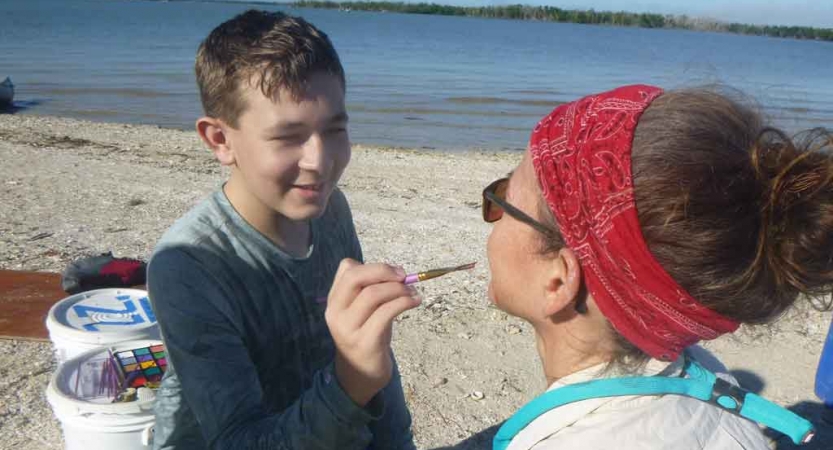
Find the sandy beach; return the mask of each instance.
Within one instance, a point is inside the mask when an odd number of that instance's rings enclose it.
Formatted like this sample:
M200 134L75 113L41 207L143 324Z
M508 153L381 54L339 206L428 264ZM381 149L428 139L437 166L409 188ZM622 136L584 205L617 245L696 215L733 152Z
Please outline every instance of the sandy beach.
M356 147L341 186L349 199L367 261L393 262L413 270L477 260L476 270L452 275L420 285L425 304L397 319L394 346L412 414L417 445L426 449L455 445L459 448L490 448L488 430L545 389L530 327L492 307L486 298L487 268L485 244L490 227L480 219L480 191L487 183L511 170L521 158L519 153L418 151L403 149ZM116 256L147 258L160 235L182 214L220 185L226 175L193 133L148 126L93 123L70 119L0 114L0 268L61 272L72 259L113 250ZM815 371L831 315L819 313L802 303L772 326L741 329L738 333L704 345L719 356L745 386L803 414L818 424L820 434L810 449L833 449L833 427L819 423L821 407L812 390ZM30 450L63 448L60 426L43 396L54 366L49 342L0 340L0 435L0 449ZM773 448L793 449L788 439L773 435Z

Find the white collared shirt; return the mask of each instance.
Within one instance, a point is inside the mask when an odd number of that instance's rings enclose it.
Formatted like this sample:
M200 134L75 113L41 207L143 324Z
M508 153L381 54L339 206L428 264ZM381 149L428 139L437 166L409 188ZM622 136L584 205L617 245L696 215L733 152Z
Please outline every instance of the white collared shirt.
M678 395L632 396L595 398L566 405L547 412L536 419L511 440L508 450L623 449L666 449L671 450L698 449L770 449L768 441L756 424L699 400ZM671 364L652 359L639 375L650 376L661 374L665 376L679 375L682 370L682 358ZM604 366L599 365L572 374L553 383L547 391L561 387L598 378ZM694 347L693 352L698 362L724 379L737 384L722 365L702 348ZM605 374L609 378L617 374Z

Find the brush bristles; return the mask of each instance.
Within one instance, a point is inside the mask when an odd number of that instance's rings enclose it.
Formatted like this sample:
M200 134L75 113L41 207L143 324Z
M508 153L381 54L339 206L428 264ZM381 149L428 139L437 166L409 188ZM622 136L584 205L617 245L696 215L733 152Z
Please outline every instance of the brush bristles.
M475 266L476 262L475 262L455 267L448 268L436 269L425 271L418 274L419 281L424 281L438 277L452 272L466 270L471 269Z
M451 270L457 271L462 270L467 270L475 268L476 262L472 262L464 265L459 266Z

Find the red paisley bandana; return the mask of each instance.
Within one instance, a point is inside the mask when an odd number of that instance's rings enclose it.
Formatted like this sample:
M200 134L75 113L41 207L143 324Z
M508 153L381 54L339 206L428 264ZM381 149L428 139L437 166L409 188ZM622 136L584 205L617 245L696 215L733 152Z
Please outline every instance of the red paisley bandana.
M534 128L530 141L530 151L539 184L567 244L576 254L582 267L584 282L599 308L620 334L652 357L664 360L675 360L684 348L704 339L712 339L737 329L737 323L703 306L672 279L652 256L642 236L635 205L631 164L631 146L638 119L654 98L662 94L662 89L644 85L633 85L586 97L558 107Z

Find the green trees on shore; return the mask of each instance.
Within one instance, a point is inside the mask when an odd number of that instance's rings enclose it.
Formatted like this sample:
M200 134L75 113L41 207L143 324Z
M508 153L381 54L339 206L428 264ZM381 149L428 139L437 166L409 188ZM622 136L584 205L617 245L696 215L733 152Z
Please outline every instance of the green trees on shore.
M764 26L735 23L725 23L707 19L693 18L686 16L664 15L648 13L637 13L585 10L569 10L547 6L508 5L504 6L472 7L464 7L426 3L370 2L340 2L309 0L302 0L292 4L299 7L408 13L418 14L443 15L545 21L652 28L671 28L692 30L725 32L752 35L833 41L833 29L793 26Z

